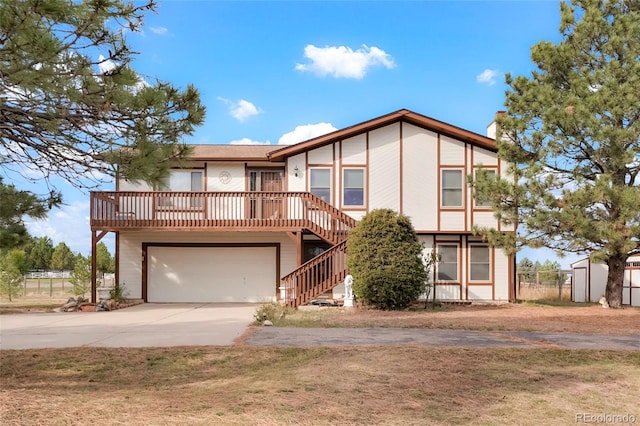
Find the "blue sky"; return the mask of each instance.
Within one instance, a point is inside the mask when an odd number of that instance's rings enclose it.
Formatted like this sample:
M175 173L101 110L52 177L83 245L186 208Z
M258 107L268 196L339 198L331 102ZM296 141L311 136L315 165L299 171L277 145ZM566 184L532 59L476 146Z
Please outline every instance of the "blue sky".
M541 40L559 41L559 2L539 1L389 1L384 2L296 1L167 1L159 3L158 14L148 14L141 34L130 33L127 40L137 54L133 67L150 82L157 78L184 87L191 83L198 88L207 110L206 122L186 143L292 143L335 128L342 128L404 108L483 134L497 111L503 109L505 86L504 73L529 74L533 68L530 58L530 46ZM27 223L30 231L35 236L47 235L57 242L64 241L75 251L89 253L88 194L59 182L67 205L52 212L48 220ZM553 256L550 252L528 250L518 256L544 260ZM8 179L21 187L29 187L17 177L11 175ZM575 256L560 261L564 267L574 260ZM110 234L105 241L112 245L113 238ZM35 188L39 192L46 192L46 188Z

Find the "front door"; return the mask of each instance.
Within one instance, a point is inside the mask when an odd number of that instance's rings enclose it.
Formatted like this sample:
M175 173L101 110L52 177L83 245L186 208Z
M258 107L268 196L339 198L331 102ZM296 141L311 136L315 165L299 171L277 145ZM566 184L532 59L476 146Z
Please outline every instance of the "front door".
M262 195L250 196L249 201L249 218L254 219L280 219L284 218L283 211L283 202L282 197L276 194L271 195L261 194ZM283 192L283 183L284 169L249 169L249 192Z

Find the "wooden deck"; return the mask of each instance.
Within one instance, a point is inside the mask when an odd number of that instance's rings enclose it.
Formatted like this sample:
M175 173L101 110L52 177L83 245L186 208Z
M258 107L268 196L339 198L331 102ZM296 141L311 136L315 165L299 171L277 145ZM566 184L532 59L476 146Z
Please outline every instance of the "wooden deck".
M345 240L348 230L355 226L356 221L350 217L313 194L304 192L123 192L91 192L91 200L90 224L93 231L156 230L204 231L299 231L305 228L334 244Z

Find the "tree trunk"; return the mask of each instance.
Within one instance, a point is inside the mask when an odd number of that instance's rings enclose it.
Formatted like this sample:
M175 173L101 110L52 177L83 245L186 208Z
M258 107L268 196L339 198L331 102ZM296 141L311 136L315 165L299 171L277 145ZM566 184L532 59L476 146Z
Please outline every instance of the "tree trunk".
M628 256L627 254L618 254L610 257L606 262L608 266L608 276L605 297L608 303L611 308L622 308L622 294L625 266Z

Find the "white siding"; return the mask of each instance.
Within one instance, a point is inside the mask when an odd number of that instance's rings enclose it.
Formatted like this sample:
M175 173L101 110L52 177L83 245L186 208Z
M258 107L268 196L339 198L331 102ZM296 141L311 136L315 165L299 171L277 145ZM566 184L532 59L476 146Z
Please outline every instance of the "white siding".
M441 210L440 229L443 231L460 231L465 229L465 213L462 211L449 211L443 210L442 212Z
M590 269L590 302L598 302L601 297L605 295L606 286L608 274L608 269L607 265L600 263L592 263Z
M309 151L308 156L308 164L333 164L333 144L329 145L325 146Z
M362 165L366 163L366 134L361 134L345 140L341 141L342 163L346 165Z
M481 227L497 228L498 224L498 220L494 217L494 213L489 211L475 211L473 214L473 225Z
M476 147L473 147L473 157L474 165L477 166L481 165L486 166L498 166L498 161L497 154L493 152Z
M470 285L468 288L468 300L492 300L492 286L488 285Z
M508 301L509 297L509 265L510 261L508 256L501 249L495 248L493 251L494 266L494 273L495 300L504 301Z
M460 285L449 285L437 284L436 289L436 300L461 300Z
M120 282L125 284L130 293L130 298L142 298L142 242L158 242L169 243L173 242L188 243L198 242L217 243L281 243L281 259L280 272L282 277L295 269L297 256L295 243L289 237L282 233L230 232L211 233L203 232L174 232L120 232L120 267L119 276Z
M368 192L369 196L368 211L378 208L388 208L396 211L400 211L400 176L399 137L400 133L399 124L394 124L369 132L369 163L368 172L369 178L367 183L369 186Z
M305 154L303 153L292 157L287 160L287 184L286 186L290 192L299 192L306 191L306 174ZM295 171L296 167L298 170L298 177L295 176Z
M245 191L245 171L244 164L240 163L209 163L207 166L207 178L206 191L217 191L228 192ZM228 175L230 176L230 180L224 183L225 179L221 179L221 175Z
M442 166L451 165L463 165L465 162L465 145L463 142L441 135L440 140L441 140L440 153L440 162Z
M438 195L438 189L437 134L426 130L419 127L403 123L403 192L403 213L410 217L416 230L436 230L438 209L437 203Z
M128 181L123 179L119 179L118 184L118 190L121 191L153 191L153 187L146 183L141 181L136 183Z

